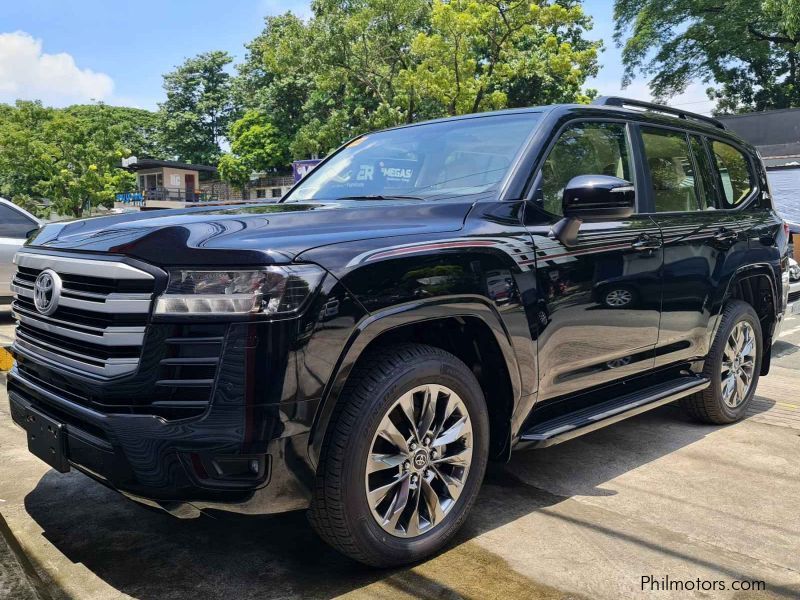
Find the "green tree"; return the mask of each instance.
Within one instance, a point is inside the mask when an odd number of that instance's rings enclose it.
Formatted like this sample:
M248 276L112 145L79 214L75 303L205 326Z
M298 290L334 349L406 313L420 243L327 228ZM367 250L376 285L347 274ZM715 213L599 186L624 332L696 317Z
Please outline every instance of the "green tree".
M269 117L270 122L282 133L280 139L285 145L281 152L289 156L289 146L297 131L307 122L306 103L314 86L314 72L310 65L311 31L300 18L289 12L283 15L266 17L263 32L247 45L247 54L243 63L236 66L238 74L233 85L234 97L237 105L247 110L255 110Z
M79 217L99 206L112 207L115 193L131 190L134 176L118 168L120 159L131 152L126 145L129 123L119 121L117 111L101 106L94 109L49 109L36 102L17 102L16 106L3 108L0 112L0 192L22 203L31 202L44 198L51 200L54 211L60 214Z
M625 66L624 84L628 84L637 73L649 77L651 89L656 97L663 99L684 91L691 82L699 81L710 84L708 91L709 98L717 100L717 111L722 112L748 111L800 106L800 0L615 0L616 41L623 45L623 59Z
M219 163L219 171L222 178L236 185L243 186L247 183L252 173L268 171L286 165L289 161L287 153L287 146L280 133L267 116L260 112L252 110L245 113L243 117L233 124L230 131L231 152L223 155Z
M173 71L163 76L163 87L167 97L164 103L160 104L161 129L165 145L171 154L186 162L204 164L216 164L221 154L220 145L235 115L232 87L232 76L226 69L233 59L227 52L213 51L188 59Z
M48 174L33 187L40 196L50 199L55 212L59 214L80 217L90 214L95 207L112 208L116 193L131 190L134 184L134 176L118 167L119 160L130 152L122 144L111 113L107 113L91 124L65 112L59 112L43 127L42 136L50 144Z
M249 45L246 62L239 67L236 89L246 107L259 109L281 133L293 158L325 154L350 137L369 130L451 114L556 101L582 101L588 97L582 89L586 77L596 73L599 43L583 39L591 24L576 0L433 0L313 0L313 17L305 22L290 13L267 19L265 31Z
M27 194L18 194L11 199L12 202L28 212L41 219L45 219L49 217L51 211L48 208L44 207L42 203L38 202L31 196Z
M423 96L428 96L441 104L449 115L469 113L515 106L586 100L580 89L586 77L597 73L597 53L601 43L584 41L580 34L592 24L577 2L537 3L526 0L433 0L430 32L418 34L412 44L412 57L417 58L414 69L406 71L405 83Z
M49 174L53 146L42 135L44 126L51 121L56 113L53 109L43 107L40 102L18 101L14 106L2 105L3 109L0 113L0 195L10 198L21 195L31 195L39 182Z
M139 157L162 159L168 158L169 154L163 143L163 137L160 130L161 121L158 113L142 109L118 106L112 106L101 103L83 105L75 105L65 108L64 112L87 124L89 135L102 135L107 132L114 136L129 150L130 154ZM109 128L105 125L109 120L113 123L113 127Z

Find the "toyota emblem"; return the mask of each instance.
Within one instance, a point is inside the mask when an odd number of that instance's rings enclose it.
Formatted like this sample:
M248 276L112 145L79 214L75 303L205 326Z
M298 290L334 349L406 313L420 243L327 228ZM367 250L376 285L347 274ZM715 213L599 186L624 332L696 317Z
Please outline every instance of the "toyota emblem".
M61 294L62 282L58 274L54 271L50 269L46 269L38 275L34 285L34 304L37 310L43 315L48 316L54 313L58 307L59 300Z

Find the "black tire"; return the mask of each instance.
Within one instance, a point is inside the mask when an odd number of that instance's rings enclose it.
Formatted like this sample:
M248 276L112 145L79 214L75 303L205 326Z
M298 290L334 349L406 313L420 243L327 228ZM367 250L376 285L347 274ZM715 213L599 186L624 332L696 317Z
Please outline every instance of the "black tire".
M487 409L481 387L471 370L455 356L438 348L419 344L398 344L381 350L361 361L349 378L339 402L324 443L309 515L310 524L326 542L345 555L370 566L387 567L415 562L433 554L445 545L462 525L477 496L485 472L488 456L489 429ZM461 494L442 521L417 537L408 538L396 537L385 531L372 515L364 487L366 462L373 438L385 414L404 393L424 384L445 385L458 394L466 407L472 427L472 460Z
M711 385L703 391L681 399L681 405L693 418L703 423L716 424L727 424L735 422L743 418L754 395L757 387L763 354L763 341L760 321L752 306L740 300L730 300L724 307L717 332L704 365L703 374L711 380ZM756 351L752 381L744 400L734 408L729 407L723 400L722 383L721 379L725 346L734 328L742 321L748 322L754 330Z

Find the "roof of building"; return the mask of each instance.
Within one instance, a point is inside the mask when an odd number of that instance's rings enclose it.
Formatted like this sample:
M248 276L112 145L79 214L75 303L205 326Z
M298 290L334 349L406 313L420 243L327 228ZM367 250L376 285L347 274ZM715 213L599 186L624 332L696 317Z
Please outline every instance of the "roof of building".
M126 161L127 164L123 164L121 168L133 171L163 167L213 173L217 173L217 168L212 166L186 163L175 161L161 160L145 158L143 159L137 159L133 161Z
M763 156L795 156L800 155L800 109L794 108L730 115L721 115L717 118L721 121L731 130L750 143L757 147Z

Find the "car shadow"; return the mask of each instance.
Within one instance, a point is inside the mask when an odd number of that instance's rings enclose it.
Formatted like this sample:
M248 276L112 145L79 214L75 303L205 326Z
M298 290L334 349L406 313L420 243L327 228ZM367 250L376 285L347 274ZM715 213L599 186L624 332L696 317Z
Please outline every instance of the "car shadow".
M312 531L302 512L270 516L246 516L215 512L187 522L140 506L75 472L65 476L49 471L25 498L26 511L37 522L47 540L73 563L80 563L121 593L147 600L184 597L215 598L330 598L380 581L388 590L420 597L450 598L479 595L481 590L492 590L492 596L558 598L563 594L529 579L508 566L503 559L475 542L475 538L533 512L542 511L574 495L604 495L616 493L603 488L603 483L700 440L718 428L691 423L675 406L667 406L549 449L515 453L509 464L491 464L475 507L450 547L428 561L406 568L387 570L370 569L345 558L324 544ZM643 539L638 542L646 548L650 542Z
M778 340L773 343L771 352L773 360L792 355L800 351L800 347L790 342L782 340Z

